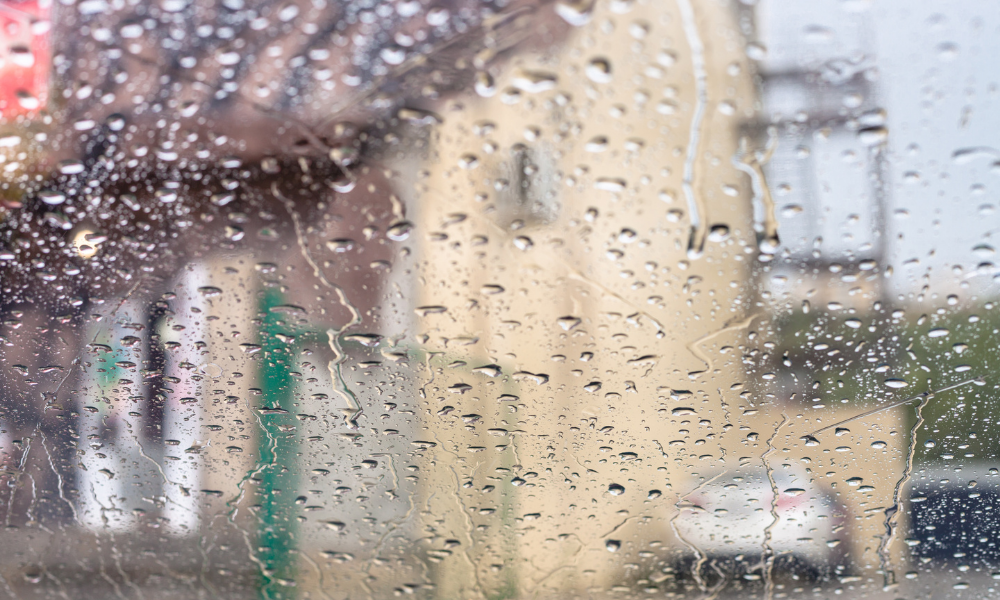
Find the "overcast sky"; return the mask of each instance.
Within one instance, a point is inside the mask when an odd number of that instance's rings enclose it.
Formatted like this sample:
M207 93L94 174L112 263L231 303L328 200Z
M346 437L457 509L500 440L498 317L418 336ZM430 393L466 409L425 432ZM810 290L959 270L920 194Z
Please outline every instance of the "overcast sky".
M1000 117L1000 11L995 1L861 0L761 0L757 15L758 35L768 50L760 66L768 72L808 71L832 60L867 67L872 86L871 97L864 100L885 109L889 134L886 148L891 184L888 196L889 233L888 260L894 267L897 291L909 291L930 268L932 282L945 287L954 286L953 266L961 264L966 276L982 261L998 262L982 244L993 246L1000 233L1000 212L996 212L1000 179ZM846 148L834 145L838 160L820 160L823 148L815 148L811 165L816 181L843 181L852 161L841 158ZM847 184L841 194L851 197L866 169L854 168L854 188ZM843 232L849 227L840 216L827 226ZM990 276L973 278L995 290L999 289ZM871 230L872 222L862 219L853 226ZM854 150L865 160L867 152L859 142ZM835 241L824 242L831 253L836 251ZM787 222L789 233L803 228ZM849 206L853 197L840 198ZM861 243L864 233L852 240Z

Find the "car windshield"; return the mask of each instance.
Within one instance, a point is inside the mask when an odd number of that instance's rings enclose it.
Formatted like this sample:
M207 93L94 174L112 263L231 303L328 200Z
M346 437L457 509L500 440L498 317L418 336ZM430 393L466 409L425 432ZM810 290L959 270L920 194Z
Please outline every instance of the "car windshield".
M994 257L1000 168L1000 14L992 1L897 0L0 0L0 599L347 599L410 596L424 600L687 598L989 598L1000 578L1000 456L998 452L1000 273Z

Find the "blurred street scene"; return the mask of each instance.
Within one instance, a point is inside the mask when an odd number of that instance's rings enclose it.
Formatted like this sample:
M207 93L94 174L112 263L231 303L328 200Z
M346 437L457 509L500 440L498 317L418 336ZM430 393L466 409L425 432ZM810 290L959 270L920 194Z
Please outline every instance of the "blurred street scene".
M985 598L996 593L1000 556L996 545L998 333L995 194L1000 161L996 111L1000 17L985 0L948 8L930 2L670 0L157 0L0 0L0 598L552 598Z

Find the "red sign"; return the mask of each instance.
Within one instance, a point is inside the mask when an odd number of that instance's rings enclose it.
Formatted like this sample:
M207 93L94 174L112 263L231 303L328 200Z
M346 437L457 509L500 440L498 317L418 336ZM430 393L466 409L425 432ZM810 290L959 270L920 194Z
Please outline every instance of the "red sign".
M0 118L8 120L19 115L31 114L45 108L47 99L50 61L48 37L51 0L0 0Z

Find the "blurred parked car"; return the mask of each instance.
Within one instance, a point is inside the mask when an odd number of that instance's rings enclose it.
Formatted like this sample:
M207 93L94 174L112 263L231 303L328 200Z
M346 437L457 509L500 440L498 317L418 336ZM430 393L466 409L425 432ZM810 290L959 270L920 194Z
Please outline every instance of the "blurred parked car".
M705 569L697 561L710 562L738 577L753 579L766 577L769 572L773 578L814 579L833 573L846 554L843 525L845 514L828 489L816 483L804 469L779 467L769 474L763 467L745 467L720 473L682 500L677 506L679 514L673 525L696 557L688 557L678 573L682 576L691 569Z

